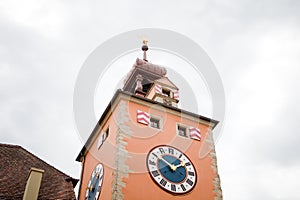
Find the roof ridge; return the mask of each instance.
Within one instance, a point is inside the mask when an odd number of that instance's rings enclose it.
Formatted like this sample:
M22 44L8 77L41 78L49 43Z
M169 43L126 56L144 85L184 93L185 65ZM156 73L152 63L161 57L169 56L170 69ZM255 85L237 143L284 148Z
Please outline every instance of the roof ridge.
M30 152L21 146L20 146L22 150L30 154L38 159L52 168L65 176L67 176L67 178L71 178L74 179L72 177L66 174L60 170L56 168L52 165L48 163L34 154Z
M16 147L20 148L22 146L14 144L10 144L0 143L0 146L12 147Z

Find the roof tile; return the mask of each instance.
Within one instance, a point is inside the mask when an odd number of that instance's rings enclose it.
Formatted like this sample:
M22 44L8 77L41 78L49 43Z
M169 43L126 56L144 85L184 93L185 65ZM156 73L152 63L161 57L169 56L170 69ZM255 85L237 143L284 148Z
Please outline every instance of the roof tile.
M16 145L0 144L0 200L17 199L22 199L27 181L28 176L32 167L42 169L45 171L43 175L39 193L38 199L75 199L75 195L74 188L77 184L78 180L71 177L58 170L45 162L33 154L29 152L20 146Z

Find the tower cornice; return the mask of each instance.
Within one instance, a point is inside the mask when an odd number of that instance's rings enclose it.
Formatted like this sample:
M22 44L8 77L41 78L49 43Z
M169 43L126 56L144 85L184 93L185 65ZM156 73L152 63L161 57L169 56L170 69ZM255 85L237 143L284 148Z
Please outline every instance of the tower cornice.
M154 105L152 104L158 105L164 108L165 111L171 113L175 115L179 115L180 117L185 118L201 123L208 125L212 130L216 127L219 122L219 121L188 111L161 103L147 98L136 95L133 94L129 92L123 91L119 88L115 93L110 102L103 113L91 134L90 135L85 144L78 155L76 159L76 161L81 162L84 156L90 147L92 143L93 143L98 132L106 122L110 115L113 111L120 100L128 100L142 104L147 105Z

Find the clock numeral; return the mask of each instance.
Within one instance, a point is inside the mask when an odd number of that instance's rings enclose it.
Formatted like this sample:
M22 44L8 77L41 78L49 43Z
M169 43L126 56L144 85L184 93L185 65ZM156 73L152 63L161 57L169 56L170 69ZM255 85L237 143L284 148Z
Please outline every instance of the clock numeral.
M149 164L152 165L156 165L156 163L154 161L150 160L149 159Z
M181 185L180 185L183 191L186 191L186 189L182 183Z
M170 154L174 155L174 149L170 148L168 148L168 150L169 154Z
M193 181L192 181L189 179L187 179L186 183L188 183L191 187L193 185Z
M154 153L151 154L153 155L157 158L159 157Z
M167 181L163 179L161 179L160 184L164 186L167 184Z
M159 151L162 153L160 154L165 154L165 152L163 148L159 148Z
M176 191L176 186L173 184L171 184L171 189L172 191Z
M157 170L155 170L151 172L154 177L158 176L159 174Z
M195 176L194 172L192 172L188 171L188 175L193 176Z
M182 154L180 154L179 158L183 157L182 156Z
M192 163L189 162L185 163L185 166L190 166L191 164Z

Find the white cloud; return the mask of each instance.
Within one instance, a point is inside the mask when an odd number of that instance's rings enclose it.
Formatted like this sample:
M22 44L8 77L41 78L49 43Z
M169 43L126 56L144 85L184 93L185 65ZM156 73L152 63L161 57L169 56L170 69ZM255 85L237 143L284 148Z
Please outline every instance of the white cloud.
M49 3L49 1L45 1L33 0L23 1L14 0L10 1L1 1L0 6L2 13L3 17L8 19L12 22L20 26L28 27L47 37L59 37L63 28L65 24L66 16L64 12L61 1L54 0Z

